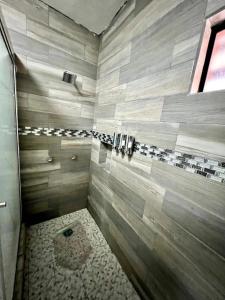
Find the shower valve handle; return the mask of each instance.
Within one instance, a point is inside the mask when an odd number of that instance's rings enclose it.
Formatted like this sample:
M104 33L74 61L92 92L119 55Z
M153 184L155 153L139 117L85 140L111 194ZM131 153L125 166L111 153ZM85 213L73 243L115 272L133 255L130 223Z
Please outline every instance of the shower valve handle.
M48 157L47 160L48 163L52 163L53 161L53 157Z
M6 202L0 202L0 208L2 208L6 207Z

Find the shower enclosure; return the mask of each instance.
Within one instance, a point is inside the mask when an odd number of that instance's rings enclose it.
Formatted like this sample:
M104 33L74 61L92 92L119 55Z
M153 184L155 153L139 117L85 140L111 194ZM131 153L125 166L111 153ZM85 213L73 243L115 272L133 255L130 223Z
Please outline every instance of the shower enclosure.
M13 53L5 28L2 16L0 15L0 300L11 300L13 295L14 280L15 276L17 254L21 215L20 198L20 189L19 168L18 151L17 128L17 115L16 100L15 77L15 66Z

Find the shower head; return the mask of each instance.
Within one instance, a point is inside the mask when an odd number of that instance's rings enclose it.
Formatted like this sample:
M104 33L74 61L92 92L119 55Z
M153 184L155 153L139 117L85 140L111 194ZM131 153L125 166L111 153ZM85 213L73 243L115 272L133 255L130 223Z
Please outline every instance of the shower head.
M66 71L63 73L63 76L62 81L66 82L67 83L74 84L76 80L77 77L78 76L70 72Z
M83 90L83 80L81 76L78 77L77 75L68 71L64 71L62 81L70 84L74 84L72 85L77 89L78 93L82 96L88 97L91 95L86 93Z

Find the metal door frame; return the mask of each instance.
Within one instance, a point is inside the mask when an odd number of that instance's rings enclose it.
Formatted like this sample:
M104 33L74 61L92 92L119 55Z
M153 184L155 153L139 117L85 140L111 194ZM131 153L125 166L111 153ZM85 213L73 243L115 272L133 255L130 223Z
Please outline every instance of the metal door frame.
M12 45L7 29L2 12L1 7L0 8L0 34L2 37L8 51L11 60L13 65L14 89L14 103L15 111L14 111L16 123L16 130L17 150L17 154L18 162L17 166L18 170L19 190L19 196L20 216L20 228L21 226L22 212L21 191L21 186L20 167L19 146L18 125L18 111L17 96L16 75L16 66L15 53L13 49ZM0 265L3 271L2 257L2 254L1 241L0 239ZM2 285L3 288L5 287L4 282L4 278L3 274L4 273L0 274L0 278ZM6 296L5 293L5 289L3 289L3 299L4 300ZM18 242L17 248L18 250L19 243L19 239ZM20 233L20 229L19 227L19 231ZM14 282L15 284L15 280L14 278ZM0 296L1 298L1 293Z

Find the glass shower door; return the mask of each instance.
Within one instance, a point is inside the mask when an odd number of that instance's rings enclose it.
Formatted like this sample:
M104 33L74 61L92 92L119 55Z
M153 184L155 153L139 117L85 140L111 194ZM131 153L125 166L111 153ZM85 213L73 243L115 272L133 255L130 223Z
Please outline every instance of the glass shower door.
M6 36L3 29L2 22L0 22L0 105L0 290L0 299L8 300L12 299L16 266L19 233L20 227L20 194L18 160L17 125L15 89L14 66L9 45L7 42Z

